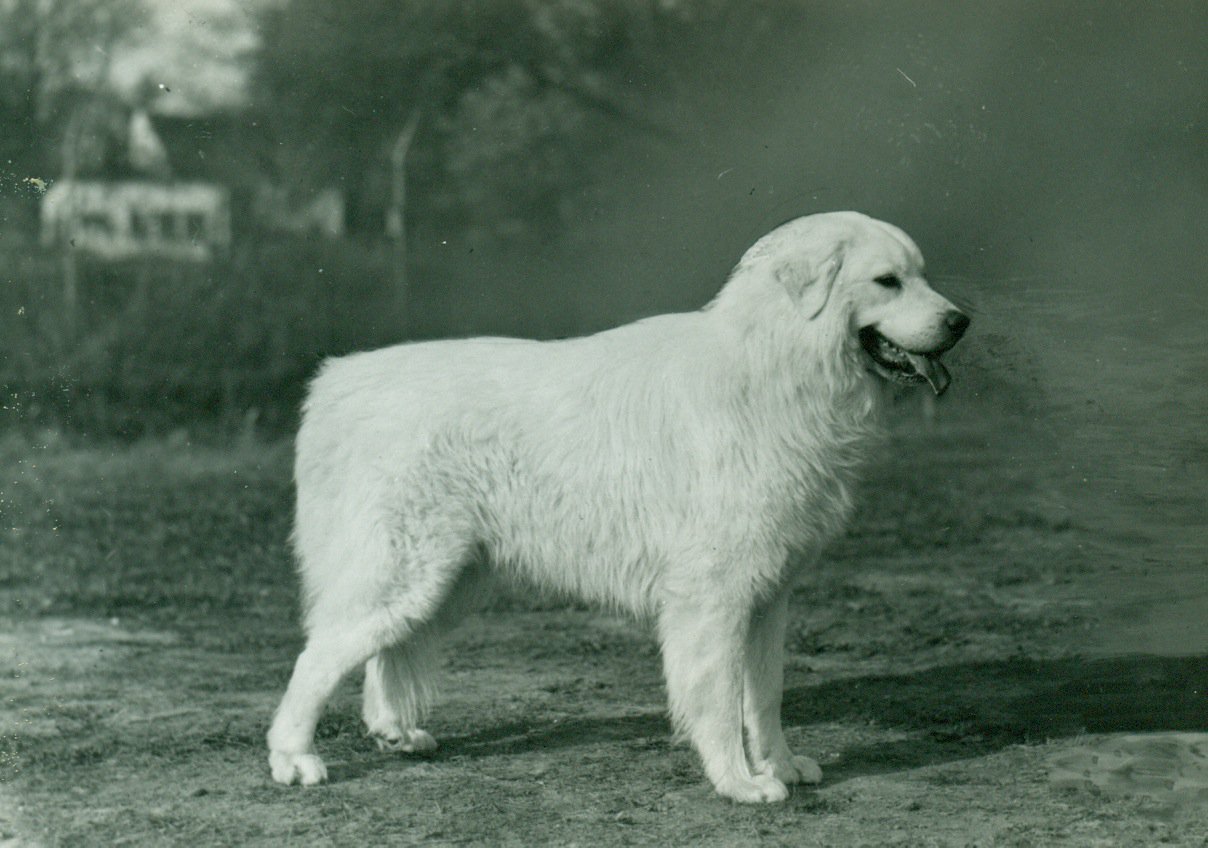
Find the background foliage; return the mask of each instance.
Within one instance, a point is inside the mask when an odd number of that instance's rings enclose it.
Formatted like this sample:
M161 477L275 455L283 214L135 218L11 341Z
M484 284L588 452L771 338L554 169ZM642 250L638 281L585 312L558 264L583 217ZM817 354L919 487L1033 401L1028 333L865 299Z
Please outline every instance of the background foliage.
M103 42L117 48L138 35L139 18L102 1L73 5L5 0L0 19L42 28L18 44L19 30L0 25L0 143L13 153L0 180L0 371L6 427L79 429L98 435L238 424L288 432L304 379L321 357L408 338L489 333L555 337L592 331L647 314L697 307L712 296L745 246L785 218L823 209L858 208L901 224L924 247L937 287L977 308L976 331L956 354L959 389L1013 409L1023 397L1052 420L1081 425L1092 410L1107 410L1100 425L1146 432L1142 444L1189 444L1185 431L1157 432L1153 409L1208 402L1185 383L1207 363L1188 321L1204 303L1192 281L1205 277L1202 242L1208 172L1203 146L1206 12L1191 5L1085 2L965 7L925 3L830 6L779 0L622 0L325 3L315 0L263 3L242 122L266 139L255 167L299 195L333 184L349 199L350 238L322 244L242 232L232 254L210 267L81 267L81 320L64 322L60 257L36 246L37 179L56 179L55 150L74 99L61 77L62 58ZM421 120L408 164L408 302L395 298L400 265L381 240L391 144L413 114ZM24 49L60 32L50 53ZM245 162L229 170L242 181L255 171Z

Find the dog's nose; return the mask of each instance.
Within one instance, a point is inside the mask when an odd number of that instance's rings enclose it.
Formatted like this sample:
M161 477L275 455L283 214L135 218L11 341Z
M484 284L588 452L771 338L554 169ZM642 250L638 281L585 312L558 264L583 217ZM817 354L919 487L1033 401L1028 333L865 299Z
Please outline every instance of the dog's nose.
M971 322L969 316L962 312L957 310L950 310L945 317L945 324L953 337L958 339L964 334Z

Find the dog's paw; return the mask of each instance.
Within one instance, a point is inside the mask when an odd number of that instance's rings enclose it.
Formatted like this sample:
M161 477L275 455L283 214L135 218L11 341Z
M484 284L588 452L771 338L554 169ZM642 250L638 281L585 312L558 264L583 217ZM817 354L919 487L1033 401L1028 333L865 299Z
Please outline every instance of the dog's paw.
M772 776L786 784L817 784L822 782L822 771L817 762L809 757L789 754L785 757L766 761L757 768L759 773Z
M789 792L784 782L768 774L756 774L751 777L732 777L718 783L715 788L720 795L741 803L774 803L784 801L788 796Z
M410 730L393 730L385 732L371 732L379 750L383 752L398 753L429 754L435 751L438 746L436 741L432 735L420 728Z
M297 782L305 786L318 784L327 781L327 770L320 757L312 753L294 753L270 751L269 759L273 780L287 786Z

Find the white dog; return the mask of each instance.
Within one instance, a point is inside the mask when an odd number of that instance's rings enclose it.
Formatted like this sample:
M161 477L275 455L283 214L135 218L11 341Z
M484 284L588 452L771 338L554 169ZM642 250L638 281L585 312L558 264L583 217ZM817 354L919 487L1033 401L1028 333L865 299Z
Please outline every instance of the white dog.
M430 751L436 742L416 725L430 698L434 649L466 610L490 570L655 620L674 725L693 742L718 793L743 802L782 801L788 784L821 780L817 762L789 751L780 723L786 602L797 572L842 528L852 509L853 486L878 429L879 379L930 383L939 394L949 379L937 356L959 340L970 320L925 283L920 251L900 229L853 212L807 216L781 226L748 250L716 298L700 312L659 316L587 337L553 342L490 338L407 344L329 361L312 383L297 441L295 544L304 588L306 643L267 738L274 780L314 785L327 777L312 740L321 709L343 675L365 664L364 720L383 750Z

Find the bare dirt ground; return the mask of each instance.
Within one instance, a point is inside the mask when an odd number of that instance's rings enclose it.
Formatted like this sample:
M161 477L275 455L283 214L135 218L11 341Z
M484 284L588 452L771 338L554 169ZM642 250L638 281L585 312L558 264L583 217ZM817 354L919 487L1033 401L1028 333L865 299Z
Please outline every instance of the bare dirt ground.
M318 728L332 780L319 788L279 787L268 776L262 737L300 645L287 536L290 497L288 445L189 446L183 438L112 448L12 441L0 447L0 672L0 845L554 844L561 845L1208 845L1208 794L1191 778L1158 774L1150 782L1054 781L1055 764L1092 762L1094 747L1117 734L1208 730L1208 661L1203 657L1091 651L1086 638L1102 626L1106 584L1089 542L1114 544L1127 560L1129 541L1083 525L1055 478L1021 446L1038 444L1013 421L973 414L928 429L904 424L871 480L859 519L794 597L784 711L791 744L821 759L826 776L820 788L797 788L784 805L745 808L713 796L691 750L671 743L655 644L647 627L559 601L506 590L450 644L442 698L428 725L442 745L429 759L381 754L361 732L357 680L346 681Z

